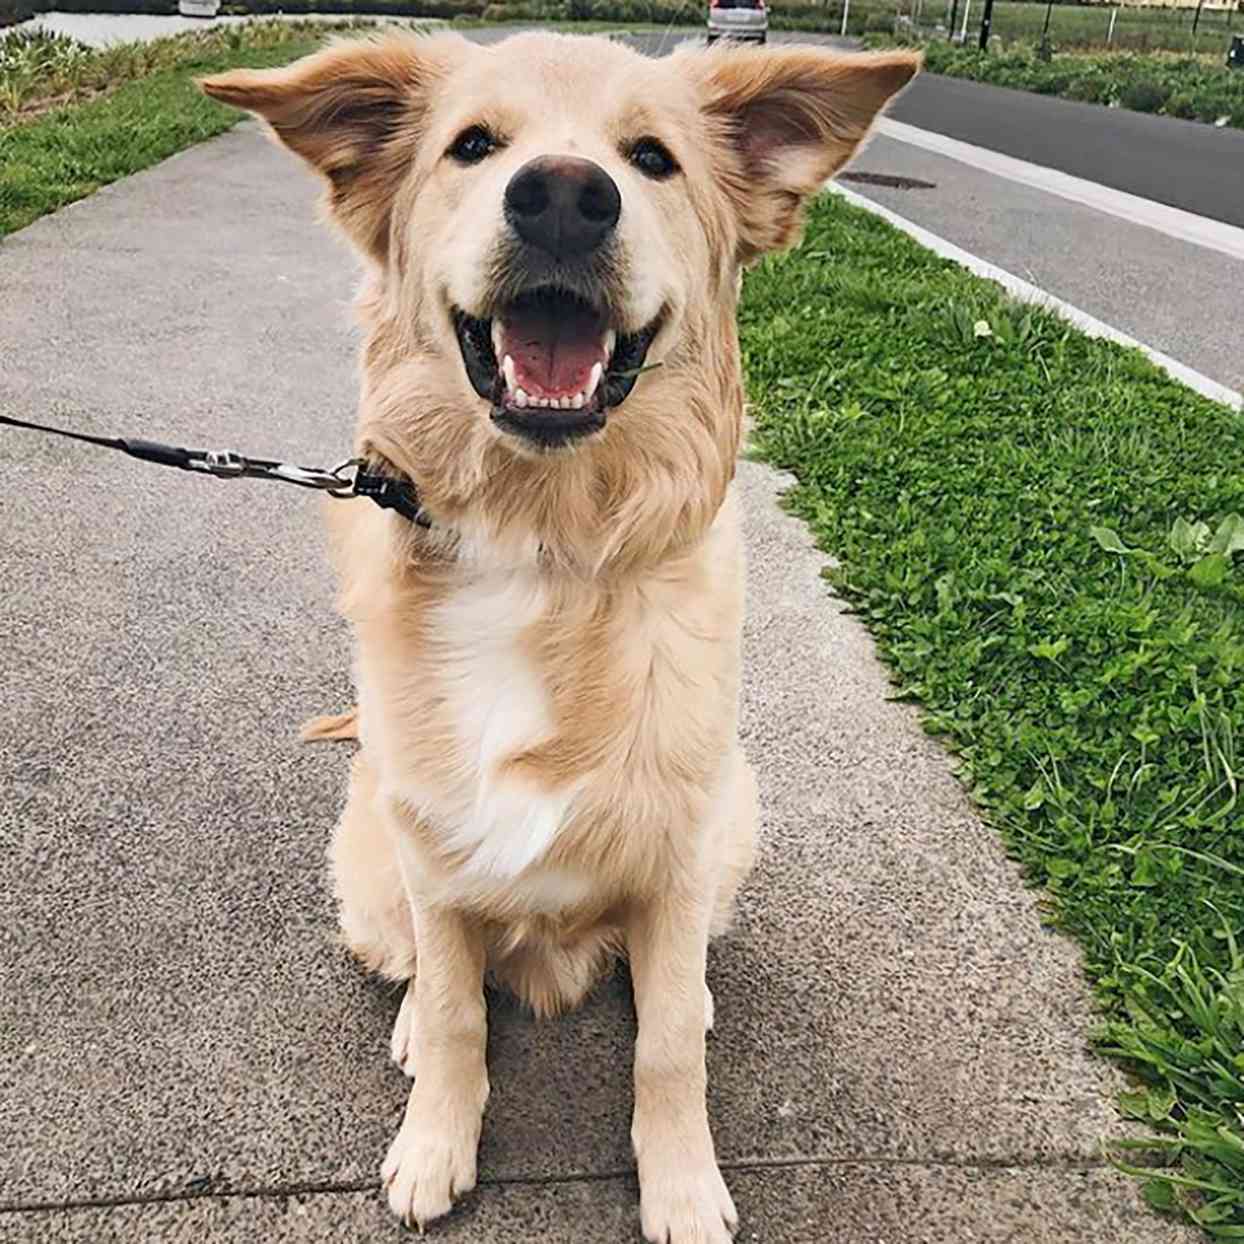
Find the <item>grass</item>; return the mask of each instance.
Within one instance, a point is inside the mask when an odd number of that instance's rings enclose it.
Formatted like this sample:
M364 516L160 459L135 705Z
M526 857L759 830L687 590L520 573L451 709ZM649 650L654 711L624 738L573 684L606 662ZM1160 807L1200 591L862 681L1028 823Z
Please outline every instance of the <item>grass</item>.
M1192 28L1195 9L1059 3L1051 9L1049 33L1052 42L1062 48L1107 48L1138 51L1200 51L1214 54L1220 63L1225 57L1231 31L1244 34L1244 16L1232 10L1203 9L1195 33ZM994 40L1038 42L1045 26L1046 4L1014 0L1001 0L993 9L991 28ZM916 0L916 18L919 25L930 26L936 21L946 22L946 6ZM979 33L982 0L973 0L968 27L969 41ZM961 25L964 3L959 0L956 33ZM1111 16L1117 10L1111 36ZM903 6L910 13L911 2Z
M371 26L366 20L344 20L340 23L255 21L143 43L122 44L97 51L65 38L14 30L0 36L0 238L104 185L145 168L190 145L225 131L241 119L241 114L204 97L193 84L197 76L235 66L261 67L285 63L314 49L328 33ZM575 24L577 30L616 31L619 27L589 22ZM625 30L642 28L632 22Z
M1048 61L1041 60L1032 46L1018 46L1000 54L935 42L924 45L927 71L1072 99L1222 125L1244 128L1244 73L1228 69L1220 61L1174 54L1088 53L1057 54ZM881 35L869 40L874 46L894 41Z
M970 793L1044 895L1051 920L1078 940L1103 1014L1099 1048L1127 1063L1137 1079L1120 1107L1153 1127L1141 1170L1151 1202L1196 1219L1216 1238L1244 1240L1244 810L1238 798L1244 761L1244 418L1175 384L1138 353L1084 336L1050 314L1012 302L1001 290L932 255L876 218L831 197L817 205L803 249L749 275L742 313L742 338L760 455L798 478L787 501L840 563L830 578L873 632L901 697L921 704L926 726L953 750ZM1118 1145L1111 1152L1124 1165L1137 1160Z
M1137 7L1120 8L1113 31L1113 48L1136 50L1201 51L1223 62L1232 29L1244 32L1244 17L1233 11L1203 10L1196 34L1192 30L1193 10ZM482 11L486 20L544 20L569 17L665 24L702 25L706 9L702 3L685 0L495 0ZM951 15L951 0L849 0L847 33L852 35L933 32L938 25L947 26ZM1052 7L1050 33L1053 43L1064 48L1104 47L1110 34L1111 6L1061 3ZM844 0L769 0L770 26L777 30L841 33ZM1045 22L1046 5L1035 0L1002 0L994 5L992 25L995 41L1038 41ZM982 0L972 0L968 28L970 37L979 31ZM966 0L956 0L956 34L961 24Z
M683 25L640 21L610 21L558 19L533 22L523 18L496 20L488 20L472 18L453 18L449 25L456 30L488 29L506 25L525 26L536 24L541 28L569 34L589 35L594 34L622 35L633 34L659 34L680 37L689 33L699 33L703 28L703 24L696 24L688 17Z
M97 50L65 36L23 26L0 34L0 126L12 126L54 106L83 102L134 81L220 57L236 57L318 40L326 33L324 24L255 21L244 26L230 25L143 42L121 43ZM333 29L360 27L366 24L348 19Z
M0 37L0 99L8 102L0 113L0 237L115 180L145 168L191 144L220 133L237 123L241 114L205 98L192 83L195 76L235 66L266 66L284 63L313 49L326 34L326 25L258 22L160 40L146 45L131 44L96 52L66 40L25 40L27 46L14 52L19 36Z
M1099 5L1059 4L1052 9L1049 33L1052 42L1063 47L1100 48L1111 46L1117 49L1212 52L1221 61L1225 56L1231 31L1244 33L1244 17L1233 10L1204 9L1194 32L1193 28L1194 9ZM995 4L991 28L994 37L1003 40L1038 41L1045 24L1045 5L1038 3L1003 3ZM1111 35L1111 15L1116 12L1113 28Z
M669 25L703 27L706 10L703 0L248 0L244 3L226 1L224 11L232 13L337 13L484 21L490 24L510 22L568 22L606 28L623 24L635 29L663 29ZM1117 50L1201 52L1223 60L1232 30L1244 30L1244 18L1237 9L1204 9L1193 32L1194 9L1152 6L1058 3L1052 9L1050 33L1055 44L1064 48L1104 47L1109 39ZM922 32L929 35L949 24L954 3L956 33L960 29L966 0L851 0L847 25L849 35ZM770 21L774 29L840 33L845 0L770 0ZM1046 6L1037 0L999 0L993 11L994 40L1036 42L1044 26ZM88 0L84 8L174 13L175 0ZM6 6L56 8L51 0L0 0L0 21ZM969 35L979 30L982 0L971 0ZM1111 13L1118 13L1111 31Z

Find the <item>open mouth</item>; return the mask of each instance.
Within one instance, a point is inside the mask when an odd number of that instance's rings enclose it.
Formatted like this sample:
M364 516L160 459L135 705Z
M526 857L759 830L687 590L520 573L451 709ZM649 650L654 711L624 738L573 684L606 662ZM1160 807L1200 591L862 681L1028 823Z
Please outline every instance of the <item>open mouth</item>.
M492 419L500 426L544 448L555 448L598 431L605 426L608 410L621 404L631 393L659 327L659 318L636 334L619 334L606 313L563 289L543 288L525 293L499 310L492 319L476 318L455 310L454 324L468 376L478 395L492 403Z

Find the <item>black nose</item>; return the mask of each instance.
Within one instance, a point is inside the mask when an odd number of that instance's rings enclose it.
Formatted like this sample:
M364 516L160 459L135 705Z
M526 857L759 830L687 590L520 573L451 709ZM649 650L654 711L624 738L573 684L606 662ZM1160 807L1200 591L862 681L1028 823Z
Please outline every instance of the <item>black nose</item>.
M621 208L620 193L614 181L600 166L588 160L566 156L545 156L530 161L512 177L505 191L505 214L512 227L524 241L557 257L581 256L601 246L618 222Z

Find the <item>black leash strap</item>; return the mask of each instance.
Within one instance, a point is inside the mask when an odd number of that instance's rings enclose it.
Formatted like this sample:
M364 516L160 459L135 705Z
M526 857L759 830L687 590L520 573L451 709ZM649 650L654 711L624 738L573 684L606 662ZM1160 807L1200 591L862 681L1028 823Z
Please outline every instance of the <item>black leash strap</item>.
M230 451L194 450L142 439L101 437L43 425L0 414L0 425L41 432L122 452L135 459L208 475L217 478L248 478L276 480L324 492L335 498L366 497L382 508L391 510L423 528L431 527L430 521L424 513L414 483L369 469L364 459L351 459L331 471L301 467L266 459L252 458Z

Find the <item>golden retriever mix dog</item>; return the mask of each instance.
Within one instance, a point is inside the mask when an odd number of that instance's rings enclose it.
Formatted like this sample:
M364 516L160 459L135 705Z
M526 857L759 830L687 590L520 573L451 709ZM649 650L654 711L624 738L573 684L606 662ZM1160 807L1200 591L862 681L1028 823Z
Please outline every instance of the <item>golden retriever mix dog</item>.
M381 1172L394 1213L422 1227L473 1186L487 1079L485 975L546 1016L579 1003L616 954L628 957L638 1018L632 1131L646 1239L674 1244L727 1241L737 1215L717 1166L706 1108L705 1036L714 1008L705 980L706 952L753 860L755 781L736 741L743 583L738 512L731 488L745 407L734 315L743 265L798 238L804 202L850 157L885 103L919 68L915 54L852 55L811 48L685 50L658 61L603 39L524 33L487 48L450 34L340 43L281 70L225 72L202 83L209 95L254 112L327 180L331 215L368 262L358 306L365 332L357 452L416 485L429 526L360 501L329 505L344 612L355 630L359 751L331 853L344 937L363 963L406 986L391 1053L415 1083ZM350 734L348 718L324 733Z

